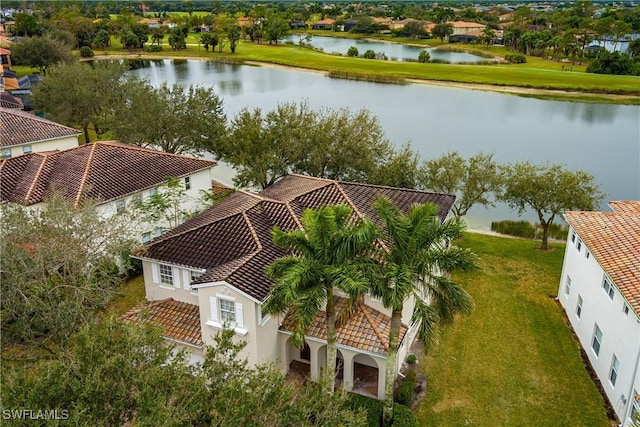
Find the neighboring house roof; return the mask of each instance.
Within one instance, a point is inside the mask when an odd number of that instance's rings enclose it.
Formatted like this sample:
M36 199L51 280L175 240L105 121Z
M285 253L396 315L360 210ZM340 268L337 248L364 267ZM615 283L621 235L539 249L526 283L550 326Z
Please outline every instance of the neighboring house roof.
M634 310L640 317L640 201L616 201L609 204L615 211L609 212L595 212L571 211L564 214L567 221L580 237L598 262Z
M453 21L455 22L449 22L452 24L453 28L485 28L486 26L482 24L473 22L457 21Z
M167 298L167 299L150 302L146 302L133 308L120 317L124 321L135 324L147 321L157 324L162 328L164 337L174 340L182 342L199 347L203 347L204 343L202 339L199 306L182 302Z
M334 19L326 18L328 19L321 20L314 23L312 24L315 25L332 25L336 22L335 21Z
M212 167L217 163L208 160L186 157L111 141L99 141L63 151L33 153L2 160L0 164L1 200L29 205L38 203L55 191L60 191L63 195L77 204L85 198L95 199L105 203L162 184L168 176L183 177Z
M355 306L346 320L342 322L338 321L336 327L338 344L377 354L386 355L389 348L389 332L391 321L390 317L360 302ZM327 340L326 329L326 315L325 311L320 311L314 322L304 335L323 340ZM287 315L280 326L280 330L291 332L295 330L297 323L291 316ZM345 309L348 299L334 296L336 313L339 313ZM400 331L398 343L401 343L408 328L402 324Z
M80 135L80 131L28 113L8 108L0 108L0 147L8 147L67 137Z
M273 245L271 231L275 225L286 231L302 227L299 221L305 209L335 204L348 204L357 216L366 216L378 220L370 205L378 195L385 195L406 213L412 205L430 202L440 206L439 216L443 221L455 201L455 196L443 194L330 180L292 174L281 179L270 187L257 194L239 191L231 195L213 207L203 212L165 234L137 255L141 257L191 268L206 270L205 274L197 279L194 283L206 283L225 281L259 301L264 300L270 291L273 282L264 275L265 267L278 258L288 254L285 250Z
M21 101L17 98L7 92L0 92L0 109L22 109L23 105ZM3 131L2 133L4 120L0 120L0 143L1 145Z

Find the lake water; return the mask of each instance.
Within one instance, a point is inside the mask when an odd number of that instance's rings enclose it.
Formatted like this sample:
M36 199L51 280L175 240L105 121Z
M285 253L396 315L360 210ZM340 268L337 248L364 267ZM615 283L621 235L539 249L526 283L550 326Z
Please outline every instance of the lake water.
M223 99L227 117L231 117L243 107L272 110L280 103L306 101L314 108L347 108L355 110L367 108L378 117L390 141L399 146L409 142L422 159L433 158L454 150L467 157L479 152L492 153L498 163L526 160L536 163L560 163L571 169L581 169L592 173L606 196L603 210L609 200L640 199L640 107L540 100L493 92L418 84L396 85L333 79L322 74L263 67L233 65L194 60L140 61L133 73L139 77L148 78L154 86L164 82L172 84L212 86ZM492 220L517 219L517 215L502 203L493 208L474 207L467 217L470 228L488 230ZM230 183L234 170L222 164L214 170L220 181ZM523 218L538 221L531 212Z
M342 55L346 55L350 47L354 46L359 50L359 55L363 55L368 50L372 50L377 53L381 52L385 54L389 60L402 61L412 60L416 61L421 50L427 50L432 60L436 59L453 63L476 63L484 61L496 61L491 58L485 58L465 52L454 52L425 47L405 45L405 44L341 38L324 36L313 36L310 41L306 43L329 54L336 53ZM295 44L299 43L300 37L295 34L284 40Z

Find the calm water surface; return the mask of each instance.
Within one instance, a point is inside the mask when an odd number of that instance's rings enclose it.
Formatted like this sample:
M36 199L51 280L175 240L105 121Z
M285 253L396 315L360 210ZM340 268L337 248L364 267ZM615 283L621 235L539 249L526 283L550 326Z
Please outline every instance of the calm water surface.
M452 63L475 63L485 61L496 61L490 58L485 58L465 52L453 52L426 47L412 46L397 43L350 39L325 36L313 36L308 44L329 54L337 53L341 55L346 55L350 47L355 46L358 50L361 56L368 50L372 50L377 53L381 52L385 54L389 60L403 61L410 60L417 61L420 51L427 50L432 60L435 59L445 61ZM298 45L300 36L291 36L286 40Z
M193 60L141 61L133 73L158 85L163 82L212 86L223 99L227 116L231 117L243 107L272 110L281 102L306 101L314 108L349 108L355 110L367 108L378 117L390 141L399 146L408 142L423 159L436 157L454 150L467 157L479 152L492 153L498 163L526 160L536 163L561 163L572 169L583 169L593 174L602 191L607 194L603 208L609 200L633 199L640 200L640 107L612 105L547 101L483 91L416 84L408 85L394 85L333 79L320 74L271 68L233 65ZM518 216L506 206L501 204L491 209L476 207L468 214L469 227L477 229L489 229L491 220L514 219ZM230 167L216 167L217 178L229 184L234 173ZM530 213L524 218L536 221L536 217Z

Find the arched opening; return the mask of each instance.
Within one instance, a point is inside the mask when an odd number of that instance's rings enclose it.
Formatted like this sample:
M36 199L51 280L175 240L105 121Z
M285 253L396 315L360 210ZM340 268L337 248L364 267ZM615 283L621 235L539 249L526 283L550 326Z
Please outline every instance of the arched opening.
M306 341L300 349L292 343L291 338L287 339L287 359L289 363L289 367L287 377L290 379L303 384L310 375L310 349Z
M378 366L376 362L371 356L361 353L354 356L353 363L354 382L352 391L361 394L373 397L377 397L378 391L379 376L380 374Z

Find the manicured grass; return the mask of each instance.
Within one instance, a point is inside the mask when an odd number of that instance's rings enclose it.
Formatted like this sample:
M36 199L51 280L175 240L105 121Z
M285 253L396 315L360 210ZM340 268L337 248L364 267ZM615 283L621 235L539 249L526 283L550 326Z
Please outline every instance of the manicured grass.
M440 342L420 364L427 377L427 397L416 412L422 426L460 426L464 425L487 426L610 426L602 398L588 374L580 357L578 345L565 321L562 311L552 297L556 295L561 272L565 244L553 243L551 252L538 251L540 242L467 233L460 245L471 249L479 255L480 271L458 275L453 278L461 283L473 297L476 305L473 315L456 319L455 325L445 330L441 336Z

